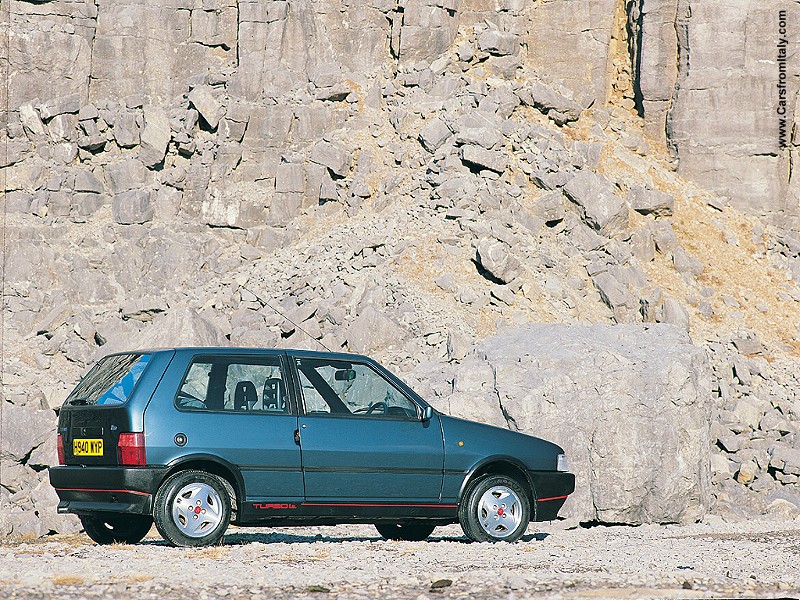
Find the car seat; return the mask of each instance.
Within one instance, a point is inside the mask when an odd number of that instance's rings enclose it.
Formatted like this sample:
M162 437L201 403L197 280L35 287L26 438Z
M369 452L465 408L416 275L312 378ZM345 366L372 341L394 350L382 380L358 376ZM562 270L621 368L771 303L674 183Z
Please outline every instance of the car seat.
M264 384L263 391L263 401L265 410L286 412L286 405L283 390L283 381L279 378L267 378Z
M258 398L255 386L252 381L241 381L237 383L234 396L234 410L239 411L248 410L252 410L257 402Z

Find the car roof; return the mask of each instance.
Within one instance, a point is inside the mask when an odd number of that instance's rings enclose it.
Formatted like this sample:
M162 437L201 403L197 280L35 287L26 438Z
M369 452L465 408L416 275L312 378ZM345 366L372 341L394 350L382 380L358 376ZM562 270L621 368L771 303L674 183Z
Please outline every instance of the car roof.
M367 356L352 353L319 351L285 348L266 348L222 346L218 347L207 346L193 346L191 347L180 347L145 349L141 349L119 352L113 354L126 354L137 353L148 354L174 352L178 354L187 354L196 355L209 354L232 355L252 354L271 355L279 355L284 354L295 357L337 359L347 361L356 360L370 362L376 362Z

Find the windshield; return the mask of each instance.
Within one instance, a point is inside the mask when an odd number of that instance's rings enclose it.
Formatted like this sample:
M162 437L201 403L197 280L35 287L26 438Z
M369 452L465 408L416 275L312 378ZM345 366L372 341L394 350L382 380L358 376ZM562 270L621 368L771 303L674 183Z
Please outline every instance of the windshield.
M98 362L81 381L66 400L65 404L74 405L114 405L124 403L129 397L134 387L151 358L150 354L125 354L105 357Z

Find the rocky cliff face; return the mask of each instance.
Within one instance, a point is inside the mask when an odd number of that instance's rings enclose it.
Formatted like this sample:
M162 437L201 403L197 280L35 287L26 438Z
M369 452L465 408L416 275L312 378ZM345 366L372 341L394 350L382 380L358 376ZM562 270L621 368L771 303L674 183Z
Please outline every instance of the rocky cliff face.
M800 69L792 36L797 37L797 2L782 0L770 3L675 0L597 0L524 2L516 0L379 0L349 3L275 0L267 2L216 0L202 2L40 1L7 2L3 28L8 38L8 57L0 57L8 73L8 106L13 113L26 104L77 94L81 102L128 101L167 105L198 77L226 83L230 95L245 103L238 116L248 113L248 102L271 104L291 90L297 101L312 86L313 95L367 94L374 77L435 60L459 45L465 34L483 32L481 51L500 51L506 70L522 64L547 83L562 86L583 106L604 104L613 94L623 94L643 119L651 139L669 146L680 173L751 211L795 224L800 211L800 193L796 176L795 113Z
M736 205L796 226L799 202L797 177L789 166L797 160L797 138L791 139L800 115L795 113L799 89L800 65L796 53L797 44L789 41L798 34L797 23L800 12L796 2L753 3L747 2L694 2L690 0L652 1L634 2L630 18L637 55L634 82L641 99L641 109L650 130L668 143L678 162L678 172L723 195L729 196Z
M572 449L584 474L574 516L607 522L684 521L700 517L707 507L733 515L742 510L774 511L780 502L798 505L796 341L800 243L789 232L729 206L744 203L725 188L745 173L740 158L766 174L746 180L784 190L768 170L789 157L735 141L745 123L759 135L764 95L741 97L738 121L726 112L724 138L699 118L704 101L716 106L720 86L704 89L703 69L721 68L727 86L745 64L759 83L770 70L759 58L765 30L753 32L744 55L686 55L704 43L702 8L667 2L375 0L371 2L56 2L3 2L3 72L9 83L0 158L4 194L3 397L0 415L0 534L39 534L76 527L72 521L55 517L45 468L54 461L54 412L90 362L115 349L174 344L217 344L328 347L372 354L407 375L435 366L423 382L442 408L540 434L532 406L546 408L553 432L572 392L588 396L581 423L610 403L631 418L586 423ZM654 452L642 457L653 472L656 456L685 445L688 456L676 453L680 476L617 493L603 482L614 481L629 440L655 436L646 414L660 410L649 396L620 393L643 382L668 405ZM540 331L513 328L531 323L635 324L627 333L577 334L572 356L551 356L536 344ZM552 368L552 377L526 391L532 366L519 367L498 349L510 344ZM647 330L651 323L667 323L687 332L708 357L712 373L683 337L671 332L660 345ZM462 406L448 400L473 373L486 373L481 391ZM657 361L634 361L638 351L666 357L676 379L661 377ZM714 28L756 10L729 2ZM485 410L487 399L502 395L508 413ZM582 379L580 354L597 353ZM686 419L699 420L696 430L680 426ZM564 358L566 374L556 372L556 358ZM691 177L732 198L706 191ZM715 165L691 157L712 155Z

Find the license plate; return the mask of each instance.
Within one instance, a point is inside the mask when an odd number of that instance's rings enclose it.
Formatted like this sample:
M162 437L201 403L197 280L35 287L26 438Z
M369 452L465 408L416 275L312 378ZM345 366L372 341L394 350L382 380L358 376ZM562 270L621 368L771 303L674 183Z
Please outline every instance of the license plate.
M73 454L76 456L103 456L103 439L73 439Z

